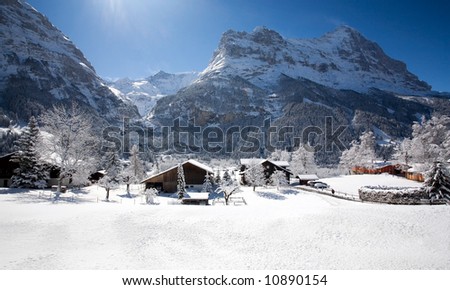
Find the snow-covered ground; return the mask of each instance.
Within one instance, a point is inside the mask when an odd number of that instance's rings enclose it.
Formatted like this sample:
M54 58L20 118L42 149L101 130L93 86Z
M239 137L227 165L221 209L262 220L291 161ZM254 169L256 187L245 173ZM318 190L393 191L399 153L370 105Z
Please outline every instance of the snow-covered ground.
M378 186L401 187L421 187L422 183L406 179L406 178L395 176L388 174L371 175L367 174L361 175L349 175L327 178L319 179L327 184L336 191L346 193L350 195L359 196L358 189L364 186Z
M256 193L246 186L239 195L244 197L248 205L226 206L219 204L213 206L173 205L173 198L159 197L160 205L144 205L140 196L133 199L121 198L123 189L112 192L112 202L103 202L105 190L92 185L75 194L66 193L60 202L54 203L49 197L49 192L0 189L0 269L182 269L186 270L217 269L245 270L252 269L450 269L450 206L400 206L351 202L313 193L303 192L291 187L284 189L279 193L273 188L258 188ZM138 189L134 188L132 193L138 193Z

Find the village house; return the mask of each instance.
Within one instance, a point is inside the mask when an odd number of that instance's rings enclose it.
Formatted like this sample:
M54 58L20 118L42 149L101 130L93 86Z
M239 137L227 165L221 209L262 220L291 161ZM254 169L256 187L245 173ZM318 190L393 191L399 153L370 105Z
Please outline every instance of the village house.
M264 173L267 180L270 180L270 178L275 171L281 171L285 173L286 179L289 184L290 180L290 176L293 175L291 171L287 169L289 167L289 163L286 161L272 161L268 159L252 159L240 159L240 164L241 184L248 184L245 180L245 175L244 173L248 167L254 164L258 164L264 167Z
M9 187L11 184L11 178L14 174L14 170L19 167L19 164L11 161L13 154L14 153L10 153L0 157L0 186L3 187Z
M206 174L213 175L213 169L195 160L190 159L190 160L183 162L182 165L185 177L185 181L187 189L201 190ZM142 183L145 183L146 188L154 188L161 192L169 193L173 193L177 191L178 165L170 168L154 175L149 177L142 181Z

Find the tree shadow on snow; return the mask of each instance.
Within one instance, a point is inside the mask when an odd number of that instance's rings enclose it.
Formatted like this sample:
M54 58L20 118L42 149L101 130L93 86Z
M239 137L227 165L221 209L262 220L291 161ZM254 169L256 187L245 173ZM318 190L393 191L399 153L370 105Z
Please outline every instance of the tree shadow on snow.
M131 194L123 193L125 194L117 194L118 197L125 198L131 198L129 199L135 198L139 196L138 194L133 194L129 193Z
M296 195L300 193L296 190L291 189L287 188L282 188L284 189L280 189L280 192L285 195Z
M283 196L272 192L258 191L256 191L256 194L261 197L268 199L277 200L284 200L287 198Z

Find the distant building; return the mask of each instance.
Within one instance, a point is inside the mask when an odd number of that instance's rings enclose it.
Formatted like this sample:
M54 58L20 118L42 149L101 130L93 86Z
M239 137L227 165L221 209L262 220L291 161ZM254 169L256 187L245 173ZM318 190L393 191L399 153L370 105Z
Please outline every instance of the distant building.
M15 169L19 168L19 162L12 162L11 160L14 153L10 153L1 157L0 158L0 187L10 187L12 182L11 179L14 174ZM49 178L47 181L47 186L50 187L58 184L58 180L60 169L56 166L48 163L44 163L44 168L49 174ZM61 185L68 186L72 180L70 178L64 178Z
M11 161L12 157L14 153L11 153L0 157L0 187L9 187L11 184L11 178L14 174L14 170L18 168L19 164Z
M170 193L174 193L177 191L178 165L149 177L141 182L146 184L146 188L155 188L162 192ZM189 189L189 187L195 187L199 188L203 184L206 174L213 175L213 169L197 161L191 159L182 163L182 165L184 172L186 185Z
M290 180L290 176L293 175L291 171L286 168L289 167L289 163L286 161L273 161L266 159L259 159L253 158L255 159L241 159L240 164L241 180L242 184L247 184L244 173L249 166L255 164L259 164L264 167L264 173L267 180L269 180L272 175L275 171L282 171L285 173L286 179L289 184Z
M315 174L306 174L302 175L297 175L297 176L299 180L299 185L308 185L309 180L310 181L314 181L319 179L319 177Z

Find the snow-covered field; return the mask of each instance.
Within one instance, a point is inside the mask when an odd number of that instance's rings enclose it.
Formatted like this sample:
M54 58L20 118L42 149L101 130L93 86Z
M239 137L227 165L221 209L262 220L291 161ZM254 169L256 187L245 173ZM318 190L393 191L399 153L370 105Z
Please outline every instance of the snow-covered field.
M352 195L359 196L358 189L364 186L378 186L401 187L421 187L423 183L410 180L402 177L394 176L389 174L385 174L373 175L364 174L362 175L349 175L327 178L319 179L329 185L331 189L332 188L337 191L346 193Z
M247 200L248 206L226 206L219 204L213 206L173 205L170 198L160 198L160 205L144 205L140 196L134 199L120 198L117 194L123 193L123 188L112 193L113 202L103 202L105 190L91 186L74 195L67 193L60 202L54 203L48 198L49 191L39 197L39 191L26 191L7 189L0 189L0 269L183 269L187 270L218 269L244 270L249 269L450 269L450 206L400 206L351 202L313 193L303 192L290 187L279 193L274 188L258 188L255 194L249 187L239 194Z

